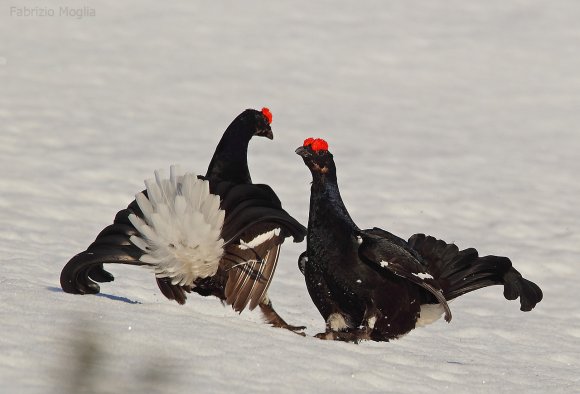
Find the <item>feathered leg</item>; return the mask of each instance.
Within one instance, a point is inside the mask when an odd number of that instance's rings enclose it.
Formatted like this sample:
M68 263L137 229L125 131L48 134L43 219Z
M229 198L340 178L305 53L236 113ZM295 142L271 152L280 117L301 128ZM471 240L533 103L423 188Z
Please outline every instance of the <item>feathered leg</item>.
M305 336L305 334L300 332L306 328L305 326L294 326L287 323L285 321L274 309L269 297L268 298L266 294L258 305L267 323L275 327L287 329L300 335Z

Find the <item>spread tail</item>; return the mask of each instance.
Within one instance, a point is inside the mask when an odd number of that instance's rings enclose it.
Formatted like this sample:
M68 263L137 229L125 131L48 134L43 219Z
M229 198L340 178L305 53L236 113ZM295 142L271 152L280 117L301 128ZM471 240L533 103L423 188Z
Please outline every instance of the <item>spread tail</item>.
M181 175L176 167L172 166L169 180L163 177L161 172L156 172L156 180L146 181L147 190L137 195L136 199L125 209L118 212L112 225L105 228L87 250L76 255L63 268L60 279L63 290L68 293L79 294L95 294L101 290L97 282L108 282L114 279L112 275L103 269L103 264L108 263L148 266L154 270L160 290L167 297L181 303L185 302L185 292L189 292L195 279L215 275L223 250L223 240L220 235L224 219L224 212L219 209L220 197L210 193L208 182L191 174Z
M462 295L478 289L494 285L504 285L504 297L509 300L520 298L520 311L530 311L542 300L543 296L541 289L534 283L524 278L513 266L509 258L498 256L489 256L479 257L476 249L472 248L461 250L456 246L423 234L415 234L408 241L409 246L413 249L423 258L428 270L440 284L447 300L451 300Z

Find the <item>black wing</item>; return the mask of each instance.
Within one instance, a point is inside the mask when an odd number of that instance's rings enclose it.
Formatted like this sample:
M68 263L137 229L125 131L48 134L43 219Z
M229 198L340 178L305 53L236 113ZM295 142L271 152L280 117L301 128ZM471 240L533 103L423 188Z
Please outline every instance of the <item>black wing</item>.
M225 254L222 259L224 269L228 270L228 278L225 290L226 303L231 304L236 311L242 311L247 305L250 310L255 308L264 297L271 281L277 264L280 247L285 238L292 236L295 242L299 242L303 240L306 234L306 228L299 223L283 209L277 196L269 186L248 184L237 185L227 182L221 182L215 185L214 192L222 197L221 207L226 213L222 235L226 242Z
M238 242L229 244L226 248L224 257L222 258L223 264L228 273L228 277L225 291L226 303L232 305L233 309L240 312L249 304L249 310L254 309L263 298L271 282L277 264L280 247L284 240L280 235L280 229L268 223L260 223L259 225L253 226L246 231Z
M362 260L380 270L386 270L415 284L430 292L437 300L445 310L445 320L449 322L451 319L451 312L444 296L443 291L432 275L428 272L423 264L403 247L389 239L373 234L361 232L360 237L359 255Z
M236 241L249 227L262 222L276 224L280 226L283 238L292 236L295 242L301 242L306 235L306 228L297 221L284 210L276 194L268 185L254 184L234 184L230 182L210 183L210 193L221 195L222 201L220 208L226 212L222 234L226 244Z

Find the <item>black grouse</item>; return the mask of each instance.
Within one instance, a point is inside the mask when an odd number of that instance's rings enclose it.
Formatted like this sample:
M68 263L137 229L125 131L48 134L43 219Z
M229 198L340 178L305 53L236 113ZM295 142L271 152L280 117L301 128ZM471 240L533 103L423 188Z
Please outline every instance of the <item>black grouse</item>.
M295 242L302 242L307 230L285 211L273 190L267 185L252 183L247 162L248 143L254 135L274 139L271 128L272 114L266 107L260 111L249 109L237 116L224 133L216 149L205 176L181 173L177 167L172 167L169 179L165 179L162 172L155 172L155 180L146 181L146 190L136 195L136 199L126 208L117 213L113 223L101 231L87 250L76 255L63 268L60 279L63 290L68 293L81 294L94 294L100 292L99 282L109 282L115 278L102 268L104 263L136 265L149 267L154 271L159 289L168 298L182 304L186 302L186 293L192 291L204 296L214 295L240 312L247 307L251 310L259 306L267 322L275 326L295 330L303 328L288 325L274 310L266 293L275 270L281 245L287 237L293 237Z
M445 320L451 321L451 314L447 302L466 293L492 285L504 285L504 298L510 300L520 299L521 311L530 311L543 297L542 292L536 284L523 278L506 257L492 256L479 257L476 249L459 250L457 246L423 234L415 234L407 241L379 228L361 230L351 218L341 198L338 186L335 163L325 140L309 138L296 150L312 173L312 181L306 252L300 256L299 267L304 275L310 296L326 322L326 332L318 334L319 338L358 342L363 339L386 341L399 337L416 327L430 323L445 315Z

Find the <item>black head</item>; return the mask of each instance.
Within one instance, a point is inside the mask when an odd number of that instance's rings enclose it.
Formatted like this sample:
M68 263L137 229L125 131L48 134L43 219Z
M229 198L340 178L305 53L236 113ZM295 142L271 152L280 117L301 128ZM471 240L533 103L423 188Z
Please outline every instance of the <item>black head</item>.
M236 133L246 133L245 137L249 139L254 136L258 136L265 137L269 139L273 139L273 133L270 125L272 121L272 114L268 108L264 108L260 111L252 109L248 109L241 113L232 123L229 128L235 125Z
M273 134L270 125L272 118L272 114L266 107L260 111L249 109L245 110L235 118L226 130L217 146L214 154L206 172L206 178L214 180L225 180L240 183L251 183L247 160L248 145L253 136L259 136L273 139Z
M309 138L304 141L303 145L294 151L303 158L304 162L311 172L313 176L313 179L326 178L336 179L336 170L332 154L328 150L328 143L322 139Z

